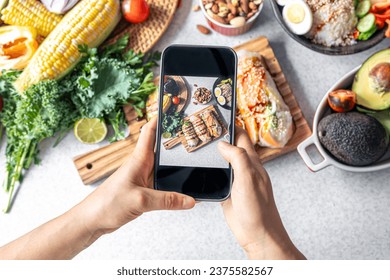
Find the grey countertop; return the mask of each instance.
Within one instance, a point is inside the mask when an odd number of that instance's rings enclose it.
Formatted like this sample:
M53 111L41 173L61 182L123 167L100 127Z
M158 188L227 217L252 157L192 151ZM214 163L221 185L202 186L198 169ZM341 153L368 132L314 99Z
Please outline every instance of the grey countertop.
M330 167L313 174L305 165L296 151L287 155L269 162L265 166L271 177L277 205L284 223L293 241L309 259L390 259L390 199L389 170L372 173L360 174L346 172ZM182 212L161 212L149 213L109 235L103 237L76 258L80 259L243 259L245 256L225 223L220 206L216 203L200 203L193 210ZM275 19L268 2L252 30L247 34L236 37L225 37L216 33L206 36L197 31L196 24L206 24L201 12L191 12L192 5L199 1L183 0L172 24L154 49L161 50L172 43L211 44L234 46L262 35L267 36L306 118L311 125L316 107L329 87L347 72L361 63L371 54L390 45L389 39L369 50L355 55L336 57L325 56L311 51L298 44L286 35ZM45 141L41 146L42 165L31 167L19 192L15 206L9 215L0 214L0 244L6 243L67 210L94 190L94 186L87 187L83 185L72 162L72 157L99 147L81 145L70 132L58 148L52 149L53 140ZM1 151L0 175L4 173L4 141Z

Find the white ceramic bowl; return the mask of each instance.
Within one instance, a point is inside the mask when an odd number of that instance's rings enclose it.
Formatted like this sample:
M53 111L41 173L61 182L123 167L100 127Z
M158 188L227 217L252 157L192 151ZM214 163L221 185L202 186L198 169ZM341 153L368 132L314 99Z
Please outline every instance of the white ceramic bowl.
M263 8L264 4L264 2L259 6L258 10L243 26L239 27L235 27L231 25L219 23L219 22L213 19L208 15L204 6L202 0L199 0L199 4L201 8L202 12L205 17L207 21L209 26L214 30L219 33L228 36L235 36L240 35L248 31L253 25L255 21L261 12Z
M339 89L347 89L351 87L355 75L360 68L359 66L344 76L327 92L319 105L316 111L313 122L313 134L299 145L297 149L300 155L309 169L315 172L331 165L347 171L356 172L369 172L378 171L383 169L390 168L389 150L387 153L382 159L375 163L368 166L359 167L346 165L336 160L321 144L318 137L318 124L322 118L331 113L331 109L328 105L327 98L328 94L333 91ZM318 151L323 158L323 161L315 164L307 152L307 148L313 145L316 147Z

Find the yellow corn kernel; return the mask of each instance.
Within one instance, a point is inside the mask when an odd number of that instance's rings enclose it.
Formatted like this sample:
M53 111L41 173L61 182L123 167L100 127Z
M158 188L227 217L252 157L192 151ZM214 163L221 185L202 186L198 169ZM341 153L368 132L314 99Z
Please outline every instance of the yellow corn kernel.
M8 4L2 11L2 15L1 20L5 23L9 25L26 26L33 27L37 30L38 34L42 36L47 37L49 34L61 20L63 16L52 13L47 10L41 2L34 0L9 0Z
M21 93L30 86L46 79L59 79L66 75L77 63L80 59L81 55L78 50L78 46L85 44L89 47L96 47L104 41L112 31L121 18L119 0L82 0L70 11L66 14L60 22L43 42L34 56L28 65L14 84L15 88ZM95 25L97 28L87 28ZM104 7L98 10L97 7Z

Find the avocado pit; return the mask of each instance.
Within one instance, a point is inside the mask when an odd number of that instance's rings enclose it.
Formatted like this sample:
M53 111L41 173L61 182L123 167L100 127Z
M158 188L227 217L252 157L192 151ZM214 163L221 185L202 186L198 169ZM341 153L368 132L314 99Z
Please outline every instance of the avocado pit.
M376 53L367 59L356 74L353 84L352 89L357 95L357 104L366 108L379 111L390 108L390 48L383 50Z
M385 63L381 63L377 64L374 68L372 68L369 74L370 78L374 80L375 83L378 87L380 92L382 91L386 92L390 92L390 63L388 62L383 62Z

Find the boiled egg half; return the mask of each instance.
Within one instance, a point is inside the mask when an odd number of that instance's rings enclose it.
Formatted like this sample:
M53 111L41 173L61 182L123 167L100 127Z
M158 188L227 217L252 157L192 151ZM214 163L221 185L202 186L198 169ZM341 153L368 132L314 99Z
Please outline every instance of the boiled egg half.
M281 6L285 6L289 0L276 0L277 4Z
M291 0L284 6L283 11L283 18L288 28L294 33L298 35L303 35L307 33L311 30L313 23L313 15L311 10L307 3L301 0Z
M222 91L221 88L217 87L216 87L214 91L216 97L218 97L222 95Z
M223 106L226 104L226 100L225 97L221 96L220 95L217 99L218 103Z

